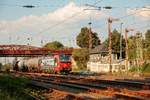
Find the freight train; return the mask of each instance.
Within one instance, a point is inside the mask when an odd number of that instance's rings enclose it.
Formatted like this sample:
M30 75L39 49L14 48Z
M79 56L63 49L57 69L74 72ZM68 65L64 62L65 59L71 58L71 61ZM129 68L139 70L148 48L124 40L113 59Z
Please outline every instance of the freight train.
M69 73L71 70L71 55L69 54L58 54L56 55L44 57L37 57L25 59L21 60L15 61L13 65L14 65L13 68L16 71L31 72L40 72L55 73Z

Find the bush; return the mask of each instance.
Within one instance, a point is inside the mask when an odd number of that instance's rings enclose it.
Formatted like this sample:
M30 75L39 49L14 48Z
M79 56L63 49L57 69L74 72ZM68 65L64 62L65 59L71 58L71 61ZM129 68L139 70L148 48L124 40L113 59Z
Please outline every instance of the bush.
M147 65L146 63L144 64L143 65L139 67L138 66L134 66L128 71L133 72L138 72L139 71L143 73L150 73L150 64L148 63Z
M150 73L150 64L143 64L142 68L142 72L146 73Z
M130 70L128 71L131 72L138 72L139 68L136 66L132 66Z
M74 60L76 61L77 65L80 70L86 69L88 60L89 60L89 53L88 49L84 49L86 48L82 49L76 49L73 51L73 55L72 55Z

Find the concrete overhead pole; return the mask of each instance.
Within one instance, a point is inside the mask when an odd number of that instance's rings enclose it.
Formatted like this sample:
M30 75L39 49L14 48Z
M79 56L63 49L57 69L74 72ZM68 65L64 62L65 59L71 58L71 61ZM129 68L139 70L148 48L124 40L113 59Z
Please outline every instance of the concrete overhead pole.
M120 23L120 60L122 60L122 27L123 23Z
M88 25L89 23L89 50L92 49L92 38L91 25L93 23L89 22Z
M108 19L108 27L109 41L109 72L112 73L112 34L111 30L112 26L111 28L112 22L112 21L109 17Z

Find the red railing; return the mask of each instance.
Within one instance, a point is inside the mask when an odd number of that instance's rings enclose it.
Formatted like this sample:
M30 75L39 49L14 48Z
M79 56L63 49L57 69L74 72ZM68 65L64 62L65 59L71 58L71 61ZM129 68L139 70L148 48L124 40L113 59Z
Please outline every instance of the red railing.
M0 50L0 56L17 56L15 55L19 56L20 54L20 56L27 55L42 55L57 54L62 54L60 53L67 54L72 54L72 49L66 49L60 50L56 50L42 49L27 50L10 50L6 49L4 50Z

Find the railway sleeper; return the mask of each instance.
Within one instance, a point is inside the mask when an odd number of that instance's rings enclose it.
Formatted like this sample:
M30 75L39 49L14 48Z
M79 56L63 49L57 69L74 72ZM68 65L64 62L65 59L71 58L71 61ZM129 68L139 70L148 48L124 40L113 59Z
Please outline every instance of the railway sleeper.
M147 98L143 98L145 97L131 95L122 93L115 93L114 98L117 100L117 99L120 100L118 99L131 100L150 100Z
M73 100L71 99L76 100L90 100L94 99L90 97L80 96L78 95L73 93L65 92L67 95L65 98L68 100ZM32 85L43 88L51 90L49 91L52 92L56 90L62 92L58 89L53 89L49 87L48 87L45 85L38 84L37 82L31 82L30 85ZM33 99L36 100L40 100L38 99ZM63 90L63 92L64 92L64 91Z
M145 91L144 92L140 91L131 91L126 89L122 89L122 91L121 92L125 94L136 95L143 97L149 97L150 99L150 92L148 91L149 92Z
M150 85L149 85L146 84L141 87L145 90L150 90Z

